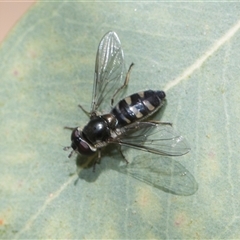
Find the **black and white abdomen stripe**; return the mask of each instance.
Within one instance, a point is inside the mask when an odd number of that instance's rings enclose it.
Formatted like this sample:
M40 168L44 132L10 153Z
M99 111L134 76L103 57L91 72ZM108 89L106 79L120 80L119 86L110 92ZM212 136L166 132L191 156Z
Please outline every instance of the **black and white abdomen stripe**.
M112 109L111 113L115 116L118 121L117 127L122 127L133 122L143 120L141 119L147 117L150 115L160 108L163 104L163 101L166 95L165 95L164 91L158 91L148 90L146 91L145 91L133 94L127 97L122 100Z

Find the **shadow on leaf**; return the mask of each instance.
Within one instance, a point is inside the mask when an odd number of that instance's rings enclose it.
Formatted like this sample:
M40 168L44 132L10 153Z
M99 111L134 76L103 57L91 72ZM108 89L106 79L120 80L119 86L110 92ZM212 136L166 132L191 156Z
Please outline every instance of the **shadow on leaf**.
M103 151L102 159L100 164L96 164L94 172L93 170L94 162L98 156L96 155L89 157L79 155L77 158L76 163L79 169L78 174L78 178L75 183L76 185L79 179L83 179L88 182L92 182L96 181L99 175L103 172L110 169L118 172L132 177L147 184L163 191L169 193L177 195L188 196L193 194L198 190L198 185L192 174L174 158L167 157L163 157L158 155L146 153L139 154L139 151L133 151L138 153L138 155L130 155L126 158L129 160L129 164L126 164L125 160L121 156L117 150L113 145L108 145Z

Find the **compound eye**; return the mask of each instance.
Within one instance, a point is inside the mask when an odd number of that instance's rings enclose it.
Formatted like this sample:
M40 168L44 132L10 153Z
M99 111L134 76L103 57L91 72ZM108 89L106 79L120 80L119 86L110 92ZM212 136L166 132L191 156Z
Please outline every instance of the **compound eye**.
M77 128L75 128L72 132L71 137L71 141L75 141L77 138L81 138L81 131Z
M94 153L89 146L90 145L86 142L84 141L80 141L82 142L79 142L78 149L79 153L81 153L83 155L89 155Z
M72 143L71 145L72 149L79 152L80 154L85 155L89 155L95 153L94 148L91 148L90 144L86 141L82 134L82 131L77 128L75 128L72 133L71 138Z

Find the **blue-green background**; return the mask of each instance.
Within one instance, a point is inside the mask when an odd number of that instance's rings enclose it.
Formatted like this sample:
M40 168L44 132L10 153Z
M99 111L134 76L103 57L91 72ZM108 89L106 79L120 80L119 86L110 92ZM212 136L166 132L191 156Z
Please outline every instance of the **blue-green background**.
M45 238L105 239L110 238L153 238L157 239L196 238L201 239L240 238L239 184L240 166L239 156L240 108L240 34L238 29L231 35L228 31L239 25L240 15L240 3L216 3L198 2L186 3L174 2L168 3L138 2L46 2L42 1L34 6L19 22L1 46L0 51L0 219L0 238L16 239ZM126 94L150 88L155 89L166 89L168 103L162 115L162 120L171 122L188 140L192 149L190 153L175 160L190 172L198 184L199 190L191 196L173 195L152 187L116 171L121 158L117 152L108 151L94 174L91 169L83 170L76 166L75 157L68 159L62 148L70 144L70 132L62 128L66 126L84 126L88 119L77 106L80 102L85 108L90 109L94 67L97 46L102 36L109 30L115 30L120 37L125 55L126 68L133 61L135 64ZM180 76L191 66L208 53L208 57L175 85L169 88L172 82ZM160 157L147 155L146 160L154 158L160 163L165 161ZM211 52L225 34L225 41ZM136 153L129 152L130 159Z

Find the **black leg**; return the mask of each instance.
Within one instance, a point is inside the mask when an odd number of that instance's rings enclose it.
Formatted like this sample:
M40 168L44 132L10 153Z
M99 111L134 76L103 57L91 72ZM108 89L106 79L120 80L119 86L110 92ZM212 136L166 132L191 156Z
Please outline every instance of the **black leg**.
M127 165L129 163L125 156L124 155L121 149L121 145L119 145L118 150L125 161Z
M91 113L90 113L79 104L78 106L89 118L91 115Z
M100 164L101 160L101 148L99 148L98 151L98 157L96 161L94 162L93 167L93 172L95 172L96 164Z
M64 129L73 130L76 128L65 126Z
M148 120L148 122L155 123L157 124L168 125L172 126L172 123L168 122L162 122L154 120Z

